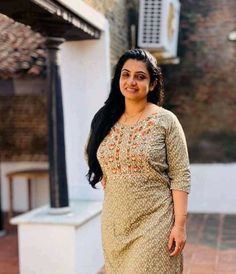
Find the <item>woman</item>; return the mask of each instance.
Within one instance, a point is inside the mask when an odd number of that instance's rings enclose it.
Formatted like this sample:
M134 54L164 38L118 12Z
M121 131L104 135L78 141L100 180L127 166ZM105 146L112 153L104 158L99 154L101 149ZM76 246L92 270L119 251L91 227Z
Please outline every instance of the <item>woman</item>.
M163 84L162 75L154 57L147 51L140 49L134 49L123 53L116 66L109 96L104 105L95 115L92 121L90 135L86 149L89 168L87 176L92 187L101 180L104 187L104 198L102 214L102 236L106 274L181 274L183 269L182 254L186 239L187 196L190 190L190 176L188 154L184 133L178 120L173 113L161 107L163 100Z

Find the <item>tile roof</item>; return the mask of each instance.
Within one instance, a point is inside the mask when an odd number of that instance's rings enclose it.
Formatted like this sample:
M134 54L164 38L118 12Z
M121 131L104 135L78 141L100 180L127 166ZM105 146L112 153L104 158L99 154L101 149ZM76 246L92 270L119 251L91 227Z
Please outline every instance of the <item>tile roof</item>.
M45 38L39 33L35 32L29 27L17 22L2 14L0 14L0 78L7 78L15 76L20 74L25 73L36 75L42 73L45 67L45 63L46 53L44 44Z

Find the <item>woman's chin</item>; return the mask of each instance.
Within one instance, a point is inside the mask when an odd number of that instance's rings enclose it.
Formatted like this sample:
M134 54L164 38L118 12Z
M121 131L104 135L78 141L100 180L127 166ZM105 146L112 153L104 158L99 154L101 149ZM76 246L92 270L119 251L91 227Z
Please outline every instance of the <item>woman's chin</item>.
M132 100L138 99L140 97L134 94L126 94L124 95L125 99Z
M132 98L139 97L139 93L136 91L126 91L123 93L124 97L128 98Z

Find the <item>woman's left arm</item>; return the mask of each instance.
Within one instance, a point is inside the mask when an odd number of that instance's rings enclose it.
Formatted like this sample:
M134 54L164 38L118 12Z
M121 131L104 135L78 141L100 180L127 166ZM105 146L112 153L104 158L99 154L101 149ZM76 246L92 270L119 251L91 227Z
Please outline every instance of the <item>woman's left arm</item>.
M168 247L170 252L170 256L174 256L177 255L182 252L183 249L185 245L187 236L186 233L187 208L188 197L188 193L185 192L180 190L172 190L173 201L174 205L174 213L175 221L169 237Z
M178 255L183 250L186 240L186 228L187 210L188 194L190 191L190 169L188 153L186 141L184 132L180 123L175 115L171 113L170 117L170 121L166 136L166 147L167 155L168 171L168 175L170 179L170 188L172 192L173 201L174 207L174 213L175 221L170 234L169 239L168 246L171 256Z

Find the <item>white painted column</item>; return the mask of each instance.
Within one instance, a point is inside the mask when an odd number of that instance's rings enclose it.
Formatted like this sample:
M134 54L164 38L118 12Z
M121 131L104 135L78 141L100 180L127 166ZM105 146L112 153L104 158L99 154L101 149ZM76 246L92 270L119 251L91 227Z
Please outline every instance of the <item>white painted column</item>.
M92 118L95 113L104 103L108 94L110 83L110 77L109 32L108 24L106 21L100 40L92 40L73 42L67 42L62 45L61 50L61 57L60 61L62 76L62 81L65 127L65 137L66 151L67 169L69 193L70 199L90 199L101 200L103 195L101 190L93 190L89 185L85 176L87 172L87 166L84 159L84 146L89 133L89 129Z

